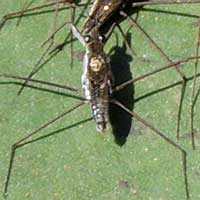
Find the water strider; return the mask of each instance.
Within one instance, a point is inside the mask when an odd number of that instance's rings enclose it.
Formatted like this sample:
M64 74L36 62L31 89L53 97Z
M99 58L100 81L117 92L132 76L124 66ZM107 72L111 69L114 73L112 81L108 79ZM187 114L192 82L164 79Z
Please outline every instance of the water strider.
M86 54L84 60L85 61L84 65L84 73L82 78L83 88L84 93L87 100L91 103L91 107L95 104L102 108L99 109L101 116L100 118L95 114L98 113L96 109L93 110L95 120L97 123L97 127L100 131L104 129L107 122L106 116L106 112L107 106L104 106L108 103L108 99L112 93L116 88L112 89L111 85L112 79L110 73L109 65L109 61L103 50L104 44L104 36L100 34L102 33L102 29L104 22L102 25L98 26L98 29L93 28L89 31L84 31L88 33L84 36L74 26L74 33L79 39L83 44L86 49ZM128 112L142 122L146 123L147 126L158 133L163 136L163 134L144 121L139 117L129 110L119 103L113 100L112 103L116 104ZM15 150L23 145L24 140L22 139L13 145L13 149L11 159L12 160L9 169L11 169L13 160L14 158ZM171 144L181 151L183 155L184 168L187 166L185 162L186 162L186 152L181 148L177 145L170 141L164 136L163 138L165 139ZM183 172L186 173L185 177L186 193L189 199L189 193L187 184L187 169ZM106 69L104 73L99 74L95 72L101 72L101 69ZM93 48L93 45L100 45L97 50ZM85 66L92 66L89 70ZM97 52L101 55L98 59ZM85 76L89 73L94 75ZM9 174L7 183L8 184L10 174ZM29 134L25 139L29 138ZM42 128L45 128L46 123ZM108 21L111 18L107 18ZM94 100L92 105L92 100ZM50 121L54 122L55 120ZM95 57L95 59L91 58ZM135 80L131 80L132 82ZM81 104L76 107L81 105Z

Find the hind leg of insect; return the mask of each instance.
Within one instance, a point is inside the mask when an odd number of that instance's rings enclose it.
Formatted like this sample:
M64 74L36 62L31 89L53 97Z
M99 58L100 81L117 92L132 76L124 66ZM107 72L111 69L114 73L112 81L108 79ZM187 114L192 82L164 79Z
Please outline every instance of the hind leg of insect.
M85 104L85 102L80 98L81 101L82 102L77 104L70 109L69 109L56 117L52 119L27 135L13 144L11 150L10 162L6 179L4 190L4 196L6 196L8 192L8 188L11 175L12 168L14 161L15 154L17 149L26 145L27 144L34 142L35 142L41 139L55 134L61 131L58 131L54 132L54 134L49 134L45 136L41 136L37 138L32 139L32 137L36 135L36 134L49 126L62 118L78 108L79 107ZM72 91L76 93L77 93L78 90L74 88L65 85L61 85L49 82L33 79L29 79L29 83L34 83L34 84L38 83L42 85L46 85L51 88L59 88L63 89L67 91ZM0 74L0 77L3 78L9 79L13 79L18 81L27 80L27 78L19 76L13 75L4 74ZM70 125L69 128L86 122L91 120L93 118L89 118L85 120L83 120L73 125ZM29 86L30 88L30 85L26 85Z
M52 11L57 11L58 13L59 9L64 9L65 7L63 8L59 8L58 5L61 4L70 3L68 4L72 4L75 2L68 0L60 0L62 1L58 1L45 4L38 6L32 8L26 9L27 6L29 6L29 3L26 7L26 3L24 7L21 11L19 11L7 14L3 16L0 22L0 30L2 29L7 21L12 19L17 18L21 19L21 17L23 17L27 15L34 14L38 14L38 11L42 10L46 8L53 7L51 6L55 6L58 8L56 8ZM70 6L68 5L66 7L67 8ZM31 2L30 3L31 5Z
M145 80L143 79L154 74L151 78L156 76L156 73L162 74L161 71L164 70L171 68L175 68L175 65L180 67L178 68L181 70L182 70L183 64L184 62L188 62L190 60L192 64L196 59L199 59L199 57L197 53L195 56L183 58L183 56L181 59L177 60L176 59L177 63L173 61L173 63L172 63L167 66L163 68L157 69L154 71L153 70L143 76L139 76L139 77L132 80L129 81L131 82L125 82L125 84L135 83L139 80L144 80L143 82L148 82L148 81L149 80ZM195 199L194 195L192 191L194 190L194 185L193 181L195 174L190 180L191 167L197 168L196 167L190 163L188 163L189 172L189 176L188 176L190 184L188 187L188 184L185 184L185 188L186 198L189 198L189 193ZM185 183L187 183L187 175L185 176L187 169L185 172L185 168L186 166L184 162L183 163L184 175ZM154 90L152 93L151 91L145 95L140 99L144 99L154 93L155 95ZM120 91L123 90L124 86L125 85L121 84L121 89L117 87L114 90L114 92L119 89ZM190 79L190 82L193 78L193 76L187 77L186 81L188 84ZM183 81L179 81L174 83L174 86L180 85L182 82ZM161 129L160 121L162 121L158 118L157 120L158 122L157 126L160 127L159 130ZM160 92L168 89L167 87L163 88L161 88ZM156 108L157 109L159 110L159 103ZM138 101L138 97L134 100L137 102ZM184 151L183 155L184 153L186 156L186 151L182 149ZM169 88L174 88L171 86L169 84ZM147 107L150 109L152 105L151 105ZM152 115L150 116L154 118L154 115ZM190 190L188 193L188 188L190 188ZM174 196L174 199L178 199L180 198L175 198ZM157 198L151 198L153 199L159 199ZM173 138L172 134L170 137ZM151 192L154 191L152 188ZM153 84L154 83L150 83L150 81L149 84ZM157 112L155 111L155 116ZM190 64L190 67L192 70L191 66ZM198 72L198 76L199 78L199 74ZM162 80L161 82L158 84L161 84ZM146 103L148 104L148 100ZM147 85L149 85L148 84L144 84ZM148 114L147 115L149 118ZM168 131L167 129L166 132ZM186 66L188 66L187 64ZM158 90L157 92L159 92ZM166 101L168 101L167 99ZM163 103L165 103L164 101ZM156 102L155 104L157 104ZM172 132L174 132L173 130ZM167 137L169 137L168 135ZM190 155L189 153L188 155ZM197 157L196 159L198 159ZM171 162L170 160L169 162ZM152 197L148 197L150 198ZM167 198L166 196L165 198ZM137 111L137 108L136 109Z
M195 135L194 118L194 111L196 102L199 95L199 89L196 93L197 81L197 77L198 69L199 59L196 59L195 63L194 72L193 80L191 99L190 112L190 116L191 120L190 118L191 127L192 143L193 149L195 149ZM199 32L197 38L196 50L196 54L197 58L199 56L200 40L200 29L199 27Z
M15 143L12 146L11 150L10 161L8 169L8 173L6 179L4 190L4 196L6 196L8 191L8 187L10 179L11 173L12 168L16 151L18 148L22 147L27 144L32 142L30 141L32 140L28 140L28 139L36 134L40 131L52 124L71 112L86 103L82 102L80 103L58 116L44 124L40 127L34 131L29 134L25 137L19 140ZM33 140L36 141L39 139L37 138Z
M178 115L177 132L177 138L179 138L179 131L181 112L182 108L182 104L184 96L186 84L186 78L184 74L184 72L183 74L177 66L176 69L178 73L179 73L182 78L182 89L179 107ZM172 61L166 54L157 44L147 33L135 20L134 21L132 17L129 17L129 18L135 27L136 26L143 34L147 35L146 36L150 41L162 55L168 62L172 63Z
M180 63L180 67L182 67L181 63L187 61L191 60L192 61L193 59L193 63L196 59L199 59L199 57L197 53L195 56L191 57L191 59L188 58L188 57L184 59L182 59L178 61L177 61L176 65L179 66ZM145 74L142 78L142 76L135 79L134 83L138 81L137 80L141 79L140 78L146 82L149 82L143 79L146 78L144 77L151 76L153 74L160 72L160 70L162 71L163 70L167 68L162 68L162 70L156 69L158 70L153 71L148 74ZM188 186L186 186L188 184L185 184L186 188L187 188L186 190L187 198L189 198L189 194L190 193L191 197L193 195L192 192L193 189L190 185L189 188L191 188L190 192L188 194L188 190ZM187 77L187 83L188 81L193 79L193 76L189 77ZM188 165L190 169L191 167L191 166L195 168L195 166L194 166L190 164L191 165ZM190 182L192 182L194 177L188 180L192 180L188 182L192 183ZM185 168L185 164L183 164L183 168ZM181 149L185 152L184 154L186 154L186 153L185 150ZM158 122L158 127L160 127L160 125ZM171 63L171 67L175 67L172 65ZM121 89L123 88L123 84L122 83L122 88ZM185 171L184 169L184 173L185 175ZM174 199L178 199L180 198L176 198ZM147 93L146 98L148 95ZM194 195L193 198L195 199ZM169 66L166 67L169 68ZM184 179L187 180L187 179L188 178ZM179 83L180 85L180 80ZM151 93L150 91L149 94ZM149 108L151 107L150 105ZM199 74L198 75L199 77ZM145 95L144 96L145 98ZM136 100L137 102L137 99ZM148 101L147 102L148 104ZM189 176L190 178L190 175Z
M129 18L133 26L135 26L140 32L146 36L153 45L161 54L166 60L167 62L171 62L172 64L172 61L167 55L159 46L150 36L133 18L129 16L125 13L121 12L122 15ZM182 78L182 85L180 101L179 106L178 112L177 129L177 138L179 138L180 127L181 115L183 103L184 96L186 87L187 79L185 74L180 70L178 66L177 65L176 69L178 73L179 73ZM197 18L200 16L192 16ZM194 142L192 142L193 144L193 148L194 146ZM161 1L160 3L162 4Z
M174 147L180 152L181 152L182 156L182 162L183 170L184 182L186 197L186 199L189 199L190 197L190 195L188 183L187 163L187 154L185 150L184 149L169 138L163 133L156 128L150 124L136 113L131 111L124 106L124 105L117 101L113 99L112 101L111 99L111 103L114 104L119 107L123 110L130 114L131 116L143 124L147 127L149 128L159 136L165 140L168 143Z
M191 192L191 190L189 193L189 188L187 180L188 179L187 170L187 165L185 161L186 157L186 151L181 147L175 143L170 139L171 140L168 140L169 136L164 135L161 131L158 131L162 128L159 128L159 130L154 128L153 126L148 123L144 122L144 120L140 118L139 117L139 121L140 121L150 128L162 137L163 135L164 140L165 140L171 144L177 149L181 152L184 158L182 164L183 168L183 172L181 176L184 177L184 185L182 181L182 184L181 189L185 187L185 191L182 193L184 196L184 192L186 193L186 197L188 200ZM148 73L143 76L136 77L136 78L127 82L125 82L119 85L120 86L113 89L114 100L115 98L115 92L119 91L123 91L123 89L127 89L124 86L133 83L135 83L140 80L143 80L144 82L148 82L148 80L144 80L145 77L151 76L154 74L155 77L156 73L162 74L159 72L161 72L170 68L175 68L175 66L180 65L186 62L193 61L197 58L194 55L193 57L182 59L176 62L172 63L167 66L157 69ZM114 56L113 58L111 54L111 60L113 60L117 59L116 57L120 56L119 61L115 61L115 64L118 63L123 60L122 55L122 51L119 51L119 47L118 46L119 55ZM160 198L158 196L154 197L150 196L155 194L153 193L154 189L152 189L151 192L149 199L156 199ZM115 68L123 67L126 65L125 62L122 62L120 66L120 64ZM123 103L124 98L125 99L131 99L125 95L123 95L121 99ZM130 110L132 109L127 109L127 104L125 108L123 105L123 110L127 110L133 114ZM175 198L173 195L172 199L179 199L180 197ZM122 117L123 112L119 112ZM123 76L123 73L120 73L120 76ZM163 90L167 90L167 88L163 88ZM135 103L138 99L134 99ZM166 178L167 177L169 175L165 174ZM128 57L124 59L127 60ZM176 84L175 82L175 87L177 84L177 82ZM152 106L149 106L149 110L150 108ZM157 106L159 107L159 103ZM160 125L158 122L158 126ZM190 81L192 78L191 76ZM113 63L113 61L110 62ZM172 86L169 87L172 88ZM159 93L159 91L156 92ZM113 102L116 103L116 101ZM137 160L134 161L137 162ZM171 185L170 182L169 185ZM167 198L166 195L165 198ZM166 186L169 187L171 186Z

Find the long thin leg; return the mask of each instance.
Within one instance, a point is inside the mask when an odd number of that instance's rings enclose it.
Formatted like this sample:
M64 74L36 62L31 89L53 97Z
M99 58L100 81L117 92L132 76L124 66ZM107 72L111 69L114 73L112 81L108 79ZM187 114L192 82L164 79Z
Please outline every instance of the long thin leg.
M137 56L137 54L134 50L129 42L128 43L126 36L127 38L127 35L132 27L131 25L126 32L125 34L123 30L121 27L117 22L116 25L119 30L121 34L124 39L126 46L132 54L133 55ZM149 60L147 60L144 58L137 57L137 59L142 61L143 62L149 62Z
M19 11L7 14L8 15L3 16L3 17L0 22L0 30L1 30L7 21L13 18L21 17L22 15L24 16L29 13L30 13L46 8L56 5L57 3L58 2L51 2L53 3L42 4L44 5L34 7L29 9ZM58 3L60 4L66 3L68 1L70 3L72 3L71 0L60 0ZM69 6L65 7L68 8L69 8Z
M119 102L115 100L111 100L111 104L112 103L118 106L128 113L143 124L147 127L154 131L154 132L171 145L177 149L182 153L182 159L183 169L184 181L186 196L187 199L191 198L190 197L188 182L187 164L187 154L185 150L177 144L174 142L164 134L149 123L141 117L136 113L131 111L128 109L123 105Z
M70 63L71 69L73 66L73 61L74 53L74 49L73 42L71 42L70 45L70 55L71 53ZM71 10L71 24L74 24L75 20L75 13L76 9L72 7ZM70 29L71 41L73 41L74 37L72 31L72 29Z
M57 28L46 40L42 43L41 47L45 46L51 39L53 37L63 28L64 28L66 24L69 24L69 22L65 22Z
M57 84L58 83L53 83L42 80L33 79L25 77L15 75L9 74L0 74L0 77L2 77L14 79L27 81L35 83L37 83L50 86L53 87L65 89L73 92L80 93L80 90L70 86Z
M2 18L2 22L0 24L0 29L1 29L7 20L12 18L15 17L20 17L20 18L26 13L31 12L42 9L48 7L56 5L56 16L57 16L59 9L59 4L62 3L68 3L72 4L74 2L72 0L58 1L58 0L54 3L44 4L45 5L35 7L30 9L24 9L21 11L13 13L6 15ZM32 76L35 72L43 59L47 54L51 48L53 44L53 40L55 33L57 33L66 23L60 27L58 28L60 29L56 30L54 34L53 33L51 37L51 42L47 49L45 51L41 56L37 63L36 64L32 71L28 77L29 78L33 77ZM28 81L28 79L27 79L20 89L18 93L19 96L21 93ZM54 28L56 25L56 21L55 19ZM73 7L72 5L70 6Z
M180 16L191 18L192 18L196 19L200 17L200 15L196 14L190 14L182 12L175 11L171 11L167 10L166 11L162 9L154 8L148 8L142 7L141 10L142 11L161 13L169 15Z
M120 32L124 39L125 43L129 50L133 55L137 56L136 52L135 52L129 42L127 41L126 36L126 35L123 31L120 25L118 23L116 24Z
M192 91L191 100L190 113L191 121L190 119L191 125L191 130L192 142L192 146L194 150L195 148L195 137L194 132L195 134L194 125L194 108L196 100L195 95L196 86L197 80L197 69L199 61L197 58L195 61L194 75L193 78L193 84ZM199 54L200 42L200 27L199 30L197 39L196 52L196 56L200 55Z
M198 3L196 4L200 3L200 1L198 0L180 0L182 1L178 0L164 0L166 1L158 0L149 0L151 1L138 2L134 2L133 0L132 7L135 7L147 5L157 5L172 4L193 4Z
M176 87L182 84L182 81L177 81L177 82L167 85L155 90L149 92L144 94L144 95L138 97L134 99L134 103L136 103L141 100L147 98L145 97L149 97L160 92L162 92L170 89L171 88ZM187 76L187 82L190 81L192 81L193 80L193 76L189 76L188 78ZM200 92L200 91L199 89L195 97L195 104L196 102L198 97ZM200 73L199 74L198 72L197 77L200 77Z
M35 68L34 66L34 69L30 72L33 74L29 75L30 78L35 74L46 64L53 58L63 49L64 45L68 43L68 41L67 41L69 36L68 34L68 38L67 36L65 43L63 44L59 47L57 47L49 52L48 50L48 48L45 52L41 57L37 63L39 63L36 65L39 65ZM49 57L45 59L41 64L41 62L47 53L51 54L50 55ZM27 80L26 80L27 82L29 81ZM23 84L22 86L24 87Z
M23 7L21 11L22 11L21 15L20 15L18 20L17 21L16 25L18 26L20 23L24 13L23 11L27 10L28 8L29 7L30 7L33 2L33 0L28 3L28 0L26 0Z
M180 68L181 66L180 64L188 62L193 60L200 59L200 56L196 57L195 55L194 57L190 57L184 58L175 62L172 62L172 63L168 65L155 70L151 72L140 76L133 79L131 79L117 86L113 89L114 92L117 91L121 90L128 85L131 84L148 77L152 75L168 69L173 68L179 65Z
M46 43L50 41L50 43L48 47L42 55L34 67L31 72L28 76L28 78L30 78L39 71L41 64L42 61L45 56L49 53L53 52L54 50L50 51L53 45L54 41L55 34L59 32L67 23L66 21L65 23L61 25L58 29L54 31L51 35L42 45L42 46L46 44ZM75 8L77 7L71 5L71 7L70 7L72 11L71 12L71 21L74 21ZM19 96L28 82L28 80L24 82L24 83L20 89L18 93ZM83 5L83 10L90 4L90 0L88 0L85 4L81 4L82 7ZM73 41L73 37L71 31L70 32L67 36L65 40L66 42L70 36ZM73 49L71 49L71 56L73 56ZM57 7L56 13L58 13L59 9L58 6ZM73 48L72 40L71 43L71 48ZM72 62L73 57L71 57L71 65L73 61ZM78 22L79 18L76 20L76 24ZM58 1L56 5L57 6L59 2ZM59 49L60 52L63 49ZM58 53L57 51L56 55ZM64 43L66 43L65 41ZM56 46L55 50L56 48L57 48ZM44 63L46 63L45 61Z
M60 27L57 29L56 27L59 9L59 0L56 0L55 19L54 17L53 30L54 30L50 37L47 39L50 40L50 44L49 45L36 64L29 75L28 78L31 78L34 73L36 72L38 67L41 63L43 59L48 53L53 45L54 45L55 35L58 31L62 29L66 23L66 22ZM18 95L20 95L26 85L28 81L28 79L27 79L22 86L18 92L17 96Z
M50 35L50 37L49 37L45 40L41 46L43 47L46 43L50 41L51 37L55 37L54 36L56 33L57 35L57 31L58 32L68 23L70 22L66 22L64 23ZM74 22L75 18L75 16L76 6L71 5L73 6L70 7L71 13L71 19L70 23L75 24L79 21L80 18L77 19L76 22ZM84 11L86 8L86 6L90 4L90 0L88 0L86 3L81 5L81 6L85 6L83 8ZM70 35L73 36L71 29L70 31ZM73 37L71 37L71 41L73 41ZM69 37L68 35L67 38ZM80 4L79 5L80 7Z
M121 13L130 19L133 26L134 26L142 33L147 37L145 38L148 38L152 45L160 52L164 59L165 58L170 64L172 61L167 55L158 45L146 31L131 17L125 13L123 13L125 12ZM184 77L185 79L185 75L181 71L176 65L176 69L183 79Z
M54 123L62 118L66 115L68 114L79 107L85 104L85 102L81 102L72 108L66 111L60 115L49 121L41 126L37 129L32 132L25 137L19 140L15 143L12 145L11 152L10 161L7 175L4 190L4 196L6 197L8 193L8 187L11 175L12 169L13 164L15 155L17 149L23 146L26 142L26 140L39 132L50 125Z
M134 26L142 33L148 38L151 43L161 54L169 63L172 63L172 61L167 55L158 45L144 29L130 16L123 12L121 12L122 15L129 18L133 26ZM187 79L184 73L180 70L178 66L175 67L175 68L177 72L178 72L182 79L182 83L181 94L179 104L177 124L177 138L179 138L179 134L180 126L181 116L183 104L183 102L185 91Z
M58 12L59 10L59 0L56 0L56 4L55 15L53 26L53 31L54 33L57 28ZM51 40L52 46L54 44L54 40L55 38L53 34L53 38L52 36Z
M59 3L60 5L59 0L56 0L55 16L53 24L53 32L48 39L48 41L49 39L52 46L54 45L55 35L59 30L63 28L66 23L65 23L59 27L57 30L57 25L59 10L60 10ZM68 0L64 3L70 3L69 7L71 11L72 8L75 8L74 5L72 7L72 3L76 3L72 0Z
M177 129L176 134L177 139L179 139L180 135L180 127L181 117L183 105L183 102L185 94L186 87L187 85L186 86L187 82L187 78L185 76L182 80L181 93L179 102L178 115L176 131Z
M37 72L39 67L41 64L41 63L47 54L48 54L52 47L53 43L51 42L45 51L41 56L36 64L28 76L28 78L30 78ZM48 42L51 40L52 42L51 38L55 36L54 35L58 32L67 24L69 23L67 22L64 23L53 33L51 35L42 45L43 46ZM18 94L19 96L26 85L28 81L28 79L27 79L22 86L18 92ZM68 34L67 38L67 40L69 36Z

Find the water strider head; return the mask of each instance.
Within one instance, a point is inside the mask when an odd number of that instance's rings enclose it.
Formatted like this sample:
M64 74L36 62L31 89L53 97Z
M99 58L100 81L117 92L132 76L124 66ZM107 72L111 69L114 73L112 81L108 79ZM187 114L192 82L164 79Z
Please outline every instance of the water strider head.
M83 65L82 85L83 93L86 99L90 102L93 115L93 117L96 123L96 127L97 131L102 132L106 129L106 126L108 121L109 99L112 90L111 85L112 79L110 67L108 59L103 49L105 44L104 41L104 37L100 35L98 29L93 29L90 33L83 36L81 34L76 28L77 27L72 26L73 33L76 36L86 49L86 52L84 56Z

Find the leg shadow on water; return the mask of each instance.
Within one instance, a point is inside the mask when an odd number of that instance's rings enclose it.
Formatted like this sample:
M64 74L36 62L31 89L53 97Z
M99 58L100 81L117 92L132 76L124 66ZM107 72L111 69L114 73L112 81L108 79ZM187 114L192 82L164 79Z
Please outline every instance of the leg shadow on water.
M113 74L114 80L114 87L123 83L133 78L130 69L130 65L129 63L131 62L132 58L128 53L127 55L127 49L124 41L122 47L116 46L112 48L111 52L110 60L111 70ZM110 108L109 113L110 121L115 140L116 143L121 146L125 144L131 128L132 123L132 119L131 115L117 106L112 104L110 104ZM118 101L132 111L134 107L134 86L135 85L131 84L121 90L113 93L112 98ZM129 34L127 39L130 40L130 36Z

